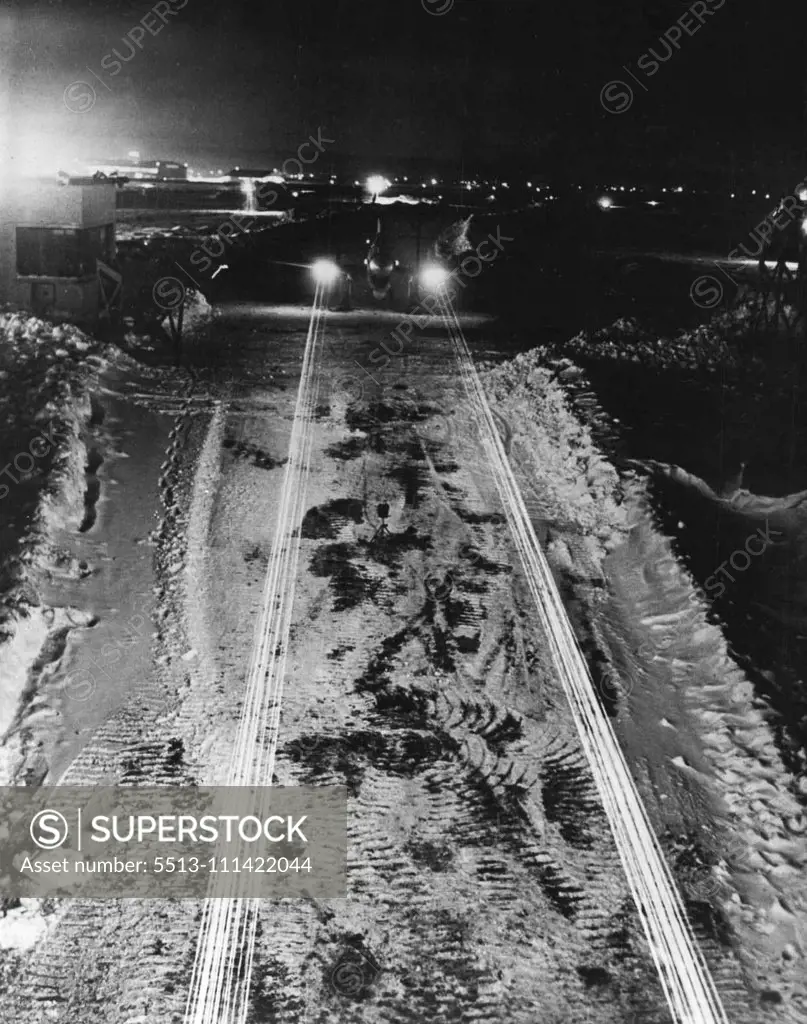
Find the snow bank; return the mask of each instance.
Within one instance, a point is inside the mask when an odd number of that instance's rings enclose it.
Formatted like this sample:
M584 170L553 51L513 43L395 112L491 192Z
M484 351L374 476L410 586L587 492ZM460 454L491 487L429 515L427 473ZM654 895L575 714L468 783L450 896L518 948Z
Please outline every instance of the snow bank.
M211 322L213 315L213 308L206 298L201 292L189 290L186 298L183 315L183 336L188 338L201 331ZM162 321L163 328L170 334L170 324L168 314Z
M807 909L803 880L807 854L803 779L795 777L782 753L770 709L744 670L738 666L718 623L711 622L688 569L678 560L672 540L657 525L646 478L630 470L621 475L598 451L590 424L605 418L579 366L539 347L481 375L536 529L549 535L546 550L553 568L580 585L573 588L576 629L620 679L623 696L615 726L679 886L699 913L707 903L721 933L739 950L749 992L803 1007ZM621 321L594 335L572 339L582 356L639 361L656 366L706 365L725 359L741 366L741 355L726 338L736 326L749 334L740 310L697 330L660 340L631 321ZM741 492L721 499L703 482L676 468L656 464L736 515L770 520L771 527L804 536L804 493L776 500ZM711 931L698 931L713 958L720 949ZM586 590L585 581L593 569L607 585Z
M5 736L13 721L28 681L29 670L54 626L54 611L42 605L39 593L42 580L60 561L53 540L58 529L79 524L84 506L86 451L83 435L92 418L91 394L100 373L115 356L112 351L71 325L56 325L17 313L0 313L0 421L2 428L0 519L5 540L0 548L0 736Z
M599 451L587 426L580 422L571 408L558 376L576 370L569 361L552 359L545 348L536 348L482 374L482 381L493 409L508 426L510 457L527 487L531 514L561 528L598 542L603 554L611 547L625 526L619 477L615 469Z
M660 337L653 331L643 328L635 318L622 318L595 332L582 331L564 344L563 352L572 358L632 362L656 369L693 370L709 370L746 369L758 359L761 366L763 361L738 343L752 339L758 311L753 301L739 303L732 308L714 316L709 322L692 329L682 329L670 337Z

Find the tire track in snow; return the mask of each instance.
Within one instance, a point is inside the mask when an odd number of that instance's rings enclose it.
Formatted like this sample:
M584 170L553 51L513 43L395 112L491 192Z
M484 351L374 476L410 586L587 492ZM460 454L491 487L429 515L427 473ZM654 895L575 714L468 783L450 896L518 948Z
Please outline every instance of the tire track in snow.
M592 681L522 498L455 311L446 297L441 303L470 402L534 601L601 797L673 1019L680 1024L729 1024L722 1002L686 916L684 906L610 724L596 698Z
M272 786L279 731L279 723L301 539L299 526L306 507L307 482L313 441L312 425L316 411L319 379L319 350L323 338L324 291L318 288L312 309L281 496L277 527L266 576L261 612L257 620L242 715L227 784L231 786ZM185 1024L243 1024L247 1019L260 900L234 897L235 879L227 877L224 890L205 902L185 1013Z

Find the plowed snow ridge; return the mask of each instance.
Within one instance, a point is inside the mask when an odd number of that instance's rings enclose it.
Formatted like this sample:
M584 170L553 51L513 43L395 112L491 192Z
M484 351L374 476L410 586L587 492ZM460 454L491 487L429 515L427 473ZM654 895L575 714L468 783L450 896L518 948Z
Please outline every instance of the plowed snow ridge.
M729 1024L718 992L693 933L679 893L640 798L611 725L597 699L591 677L535 532L509 462L461 327L449 298L442 299L442 312L445 317L480 438L488 458L544 632L610 824L631 892L635 901L673 1019L679 1024Z

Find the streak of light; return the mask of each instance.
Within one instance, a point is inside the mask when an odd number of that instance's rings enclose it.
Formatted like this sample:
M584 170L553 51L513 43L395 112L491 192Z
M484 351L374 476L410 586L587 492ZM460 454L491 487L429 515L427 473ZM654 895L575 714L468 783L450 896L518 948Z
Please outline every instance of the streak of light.
M681 897L646 813L611 724L597 698L588 669L545 556L538 541L466 341L449 296L440 299L472 412L485 450L549 648L549 652L567 698L613 834L629 888L633 896L672 1016L676 1024L729 1024L719 994L692 931Z
M272 786L278 734L301 539L298 527L305 510L313 437L312 427L319 388L319 353L323 336L325 290L317 287L311 313L285 473L281 490L278 517L250 659L242 711L227 782L231 786ZM249 996L256 940L259 899L235 895L236 875L216 875L213 894L205 901L184 1018L185 1024L245 1024L249 1010Z

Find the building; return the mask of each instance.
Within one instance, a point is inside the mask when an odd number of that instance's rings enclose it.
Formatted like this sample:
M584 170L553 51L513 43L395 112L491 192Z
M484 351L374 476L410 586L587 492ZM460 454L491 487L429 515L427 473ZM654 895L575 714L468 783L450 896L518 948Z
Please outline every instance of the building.
M99 171L108 175L116 174L134 179L166 181L179 180L187 180L188 174L188 164L176 161L159 159L144 161L127 157L120 160L114 160L106 159L81 161L81 172L92 173Z
M173 161L159 160L154 162L156 163L156 180L186 180L188 176L188 167L187 163L181 163Z
M116 192L115 184L71 185L26 178L7 185L0 195L0 304L6 303L17 309L29 310L36 315L84 322L96 320L106 305L106 296L97 260L106 265L114 260Z
M285 180L276 168L270 170L265 168L247 168L235 167L229 171L229 177L233 179L260 181L267 181L282 184Z

